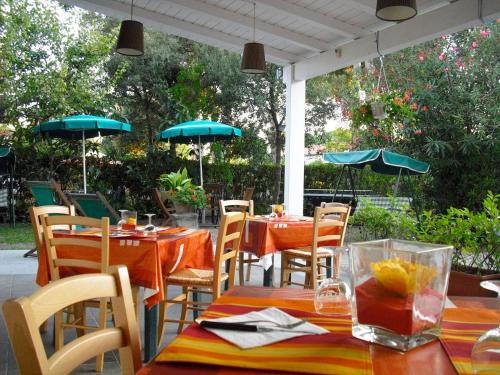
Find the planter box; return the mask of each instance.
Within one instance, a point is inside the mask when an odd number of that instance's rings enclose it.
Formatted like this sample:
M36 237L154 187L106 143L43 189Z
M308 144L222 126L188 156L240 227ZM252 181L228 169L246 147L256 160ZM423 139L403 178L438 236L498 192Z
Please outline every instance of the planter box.
M448 296L465 296L488 297L496 297L497 293L485 289L480 286L480 281L491 280L500 280L500 274L496 274L480 276L456 271L451 271L449 282L448 291Z

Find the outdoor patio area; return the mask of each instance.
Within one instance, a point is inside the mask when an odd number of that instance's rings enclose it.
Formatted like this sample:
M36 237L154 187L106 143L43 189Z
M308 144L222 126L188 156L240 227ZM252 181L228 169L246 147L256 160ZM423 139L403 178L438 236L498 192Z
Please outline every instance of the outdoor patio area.
M1 0L0 5L0 331L0 375L103 374L148 375L299 375L400 375L500 375L500 0Z

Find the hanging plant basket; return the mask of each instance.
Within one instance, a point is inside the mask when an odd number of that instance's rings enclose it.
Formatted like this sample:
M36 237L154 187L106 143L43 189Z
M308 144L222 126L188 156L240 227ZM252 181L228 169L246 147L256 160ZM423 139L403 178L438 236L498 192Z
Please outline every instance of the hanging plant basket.
M374 118L377 119L381 120L387 118L388 115L387 114L385 111L384 105L382 102L376 101L370 104L372 112Z

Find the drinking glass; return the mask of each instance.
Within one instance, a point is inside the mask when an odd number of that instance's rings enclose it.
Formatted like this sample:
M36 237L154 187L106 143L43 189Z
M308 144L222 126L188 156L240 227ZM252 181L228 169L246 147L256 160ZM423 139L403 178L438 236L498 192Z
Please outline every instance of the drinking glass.
M148 213L144 215L148 217L148 223L144 228L145 231L149 231L152 232L156 231L156 227L152 222L152 217L156 214Z
M121 209L119 210L120 214L120 219L117 223L116 226L118 230L121 230L124 223L125 225L126 221L124 214L127 210L123 209Z
M489 330L480 337L475 344L472 350L471 357L471 362L474 375L475 374L487 375L488 374L498 374L500 369L500 324L497 328ZM483 281L480 285L484 288L498 293L498 298L500 298L500 281Z
M334 274L320 283L315 293L314 302L316 312L320 314L331 315L346 315L350 313L351 309L351 304L352 292L350 280L350 275L348 257L348 248L340 247L334 249L332 254L335 262Z
M125 223L122 224L122 228L126 229L130 229L134 230L136 228L137 222L137 211L130 211L128 210L123 213Z

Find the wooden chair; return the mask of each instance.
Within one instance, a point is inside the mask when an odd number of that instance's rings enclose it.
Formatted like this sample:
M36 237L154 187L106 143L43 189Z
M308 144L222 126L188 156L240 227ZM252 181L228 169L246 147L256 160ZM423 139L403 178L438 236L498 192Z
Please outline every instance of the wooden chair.
M248 187L250 188L245 188L243 195L243 199L241 200L252 200L254 191L254 187Z
M133 374L141 368L141 353L139 331L132 307L132 297L127 269L123 266L110 269L110 274L91 274L74 276L53 282L43 287L30 296L7 300L3 305L3 312L11 342L15 353L21 375L34 375L67 374L89 359L110 350L119 349L120 361L123 374ZM56 314L64 308L86 300L95 299L111 299L114 319L114 327L106 328L80 337L58 350L49 359L45 351L38 327L52 315Z
M223 199L224 193L224 185L219 183L206 183L203 187L208 198L208 208L205 210L210 210L211 221L214 225L218 224L220 218L220 214L219 200Z
M120 219L119 215L109 203L105 197L99 191L94 194L72 193L67 193L72 202L75 206L77 211L82 215L87 217L94 218L108 217L110 220L110 224L116 224Z
M289 249L281 251L281 287L291 284L302 285L306 288L316 289L319 280L325 278L327 272L321 272L321 268L332 269L330 262L333 255L336 255L326 246L320 246L323 242L337 240L338 242L337 246L343 246L344 237L346 231L348 218L350 213L350 207L316 207L314 212L313 235L312 245L307 247L294 249ZM306 276L304 284L293 283L290 278L293 272L304 272ZM320 229L326 229L328 228L338 228L339 234L320 235ZM339 273L340 260L337 255L334 260L335 264L335 276ZM324 219L329 215L336 215L339 219ZM326 260L326 264L321 263Z
M237 256L239 251L242 233L246 215L246 212L230 212L222 216L217 239L216 249L214 263L214 269L184 269L173 273L165 277L164 282L165 295L168 295L168 286L173 285L182 287L182 293L174 298L165 300L160 303L159 313L158 338L158 345L161 344L164 332L165 322L173 322L178 324L178 334L182 331L184 323L188 322L187 318L187 310L201 311L202 307L210 304L209 302L193 301L189 299L190 293L199 293L210 294L213 300L217 299L221 294L221 284L226 281L229 288L233 287L236 267ZM182 306L180 319L167 319L167 313L169 308L175 304L181 304ZM222 270L228 261L229 263L229 271L227 273Z
M175 208L167 208L166 206L159 190L155 188L155 189L152 190L152 196L153 200L157 205L160 209L161 213L163 217L163 221L160 225L166 226L170 226L174 225L174 221L171 213L175 213Z
M43 227L41 219L44 215L52 215L56 214L61 215L68 215L75 216L75 209L73 205L68 206L49 205L45 206L35 207L30 207L29 211L35 242L35 249L39 257L42 248L44 239L43 234ZM47 327L47 321L41 327L42 332L45 332ZM57 229L69 229L69 226L62 226Z
M43 234L43 227L41 219L43 215L66 215L75 216L75 207L72 205L68 206L50 205L45 206L35 207L30 207L29 212L33 231L35 240L36 250L39 256L42 247L44 239ZM62 226L56 229L69 229L69 226Z
M62 190L60 184L56 183L52 178L50 181L26 181L27 185L35 200L35 205L40 207L43 206L57 206L61 204L67 207L72 206L71 202ZM24 254L24 257L33 256L38 252L39 247L36 241L37 236L35 232L35 237L36 247L30 250Z
M254 216L254 207L253 200L221 200L219 204L222 215L226 214L228 212L237 210L240 211L246 211L250 216ZM244 285L244 282L250 280L251 266L256 263L260 260L251 254L247 252L248 256L245 260L245 252L240 251L239 256L239 263L238 267L239 279L240 285ZM244 271L244 265L247 264L247 268L246 277Z
M79 267L98 271L104 273L108 272L109 266L109 218L105 217L99 219L77 216L42 216L42 223L45 243L49 262L49 269L52 282L61 279L60 267ZM77 306L77 310L74 321L63 322L63 312L62 310L54 314L55 344L55 349L60 350L64 344L64 328L76 328L80 334L85 329L105 328L108 309L107 299L103 298L98 301L89 301L85 305ZM101 237L99 241L79 238L63 237L54 238L53 230L62 226L75 226L77 225L101 229ZM93 249L99 250L99 261L92 261L59 257L56 250L57 246L76 246L86 248L89 252ZM98 327L86 325L86 311L85 307L99 307ZM96 372L102 372L103 368L104 358L103 354L98 354L96 362Z

